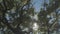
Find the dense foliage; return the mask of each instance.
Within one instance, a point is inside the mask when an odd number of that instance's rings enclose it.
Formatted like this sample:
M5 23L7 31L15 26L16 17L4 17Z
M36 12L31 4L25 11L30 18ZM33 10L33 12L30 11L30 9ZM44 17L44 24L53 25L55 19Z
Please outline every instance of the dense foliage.
M60 30L59 31L60 27L59 28L60 24L60 0L49 0L49 3L47 3L47 0L44 0L43 7L42 6L39 12L35 11L37 12L35 12L34 8L35 10L34 5L32 2L32 0L0 0L0 34L38 34L36 33L41 34L39 33L44 34L50 34L55 33L55 34L60 34L59 32ZM56 31L56 33L54 32Z

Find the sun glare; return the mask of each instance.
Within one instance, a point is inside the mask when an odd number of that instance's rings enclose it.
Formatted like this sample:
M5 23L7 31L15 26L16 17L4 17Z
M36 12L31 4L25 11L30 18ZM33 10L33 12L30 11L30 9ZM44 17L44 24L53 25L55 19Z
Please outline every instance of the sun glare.
M35 23L33 25L33 30L38 30L38 25L39 24Z

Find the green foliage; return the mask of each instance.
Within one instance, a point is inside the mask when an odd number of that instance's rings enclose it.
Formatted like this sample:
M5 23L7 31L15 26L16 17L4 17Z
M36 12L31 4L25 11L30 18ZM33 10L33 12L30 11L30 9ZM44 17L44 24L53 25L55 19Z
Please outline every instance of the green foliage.
M44 2L44 6L43 6L44 8L41 8L40 12L38 14L37 16L38 16L38 20L35 20L34 15L36 15L37 13L35 14L35 11L34 11L34 6L31 6L32 4L31 4L31 0L0 0L0 30L4 31L4 34L24 34L27 33L27 34L30 34L30 30L31 32L33 31L32 29L33 29L33 25L35 22L37 22L39 26L39 28L38 28L41 32L44 32L46 34L46 32L48 32L48 34L49 34L49 32L51 28L51 31L53 31L59 28L58 26L58 23L55 22L58 22L58 14L57 13L58 11L56 12L56 11L60 7L60 0L49 0L49 4L47 2ZM54 19L54 21L52 20L53 22L52 24L49 23L49 21L51 21L51 19ZM29 29L29 30L26 31L21 31L23 30L26 29L26 28ZM47 15L50 15L47 17ZM37 33L35 32L35 34ZM45 10L46 7L46 10ZM55 14L55 17L54 17ZM51 16L49 17L49 16ZM32 25L30 26L30 25ZM52 16L53 16L53 17ZM58 28L57 27L58 27ZM28 32L27 32L28 31Z
M2 22L3 24L1 24L1 28L2 28L2 30L4 30L2 27L2 25L5 27L5 26L7 26L7 30L5 30L5 34L13 34L14 33L14 34L18 34L21 33L22 34L23 32L19 26L21 25L25 27L27 26L27 27L30 27L28 25L31 19L30 16L29 16L30 14L28 14L28 9L27 10L22 8L24 8L24 6L27 6L26 8L29 8L30 9L28 6L30 3L29 2L30 2L30 0L26 0L25 1L23 0L22 2L21 0L16 1L16 0L2 0L2 2L0 3L0 17L3 19L0 19L2 21L0 21L0 24ZM34 8L32 10L29 10L29 11L32 11ZM8 17L7 19L6 17ZM10 30L10 32L8 30ZM1 17L2 16L2 17ZM3 25L4 24L4 25ZM12 31L12 32L11 31ZM9 32L9 33L8 32ZM10 33L11 32L11 33Z
M59 16L55 15L56 17L53 16L54 13L55 12L55 14L57 14L56 11L60 6L59 6L60 5L59 3L60 3L60 1L59 0L52 0L52 1L51 0L48 6L43 6L46 7L46 10L43 9L39 12L38 17L40 23L44 23L42 24L42 27L39 27L43 29L40 29L42 31L42 30L46 32L48 32L48 34L49 34L49 32L51 28L51 31L53 31L55 28L54 26L56 26L56 24L58 25L57 23L55 23L57 21L57 18ZM55 21L51 24L49 22L51 19L56 18L56 21ZM49 18L47 18L47 15L50 15L50 17ZM51 14L53 16L53 18L51 17ZM44 4L46 4L45 2ZM43 26L44 28L42 28ZM46 27L47 29L45 29ZM45 26L47 26L45 27ZM58 12L58 11L57 12ZM52 14L53 13L53 14ZM54 19L55 20L55 19ZM41 25L40 25L41 26ZM53 26L53 27L52 26ZM56 27L57 28L57 27ZM46 31L45 31L46 30Z

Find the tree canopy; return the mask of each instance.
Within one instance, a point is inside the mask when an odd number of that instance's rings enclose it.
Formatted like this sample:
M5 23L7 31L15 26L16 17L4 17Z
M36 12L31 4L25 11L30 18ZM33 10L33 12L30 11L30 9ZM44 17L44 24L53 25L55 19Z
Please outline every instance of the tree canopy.
M34 4L32 3L32 0L0 0L0 34L37 34L38 33L38 34L54 34L54 33L56 34L60 34L59 31L60 31L59 29L60 29L59 25L60 26L60 0L43 0L44 2L42 4L43 5L43 8L41 7L41 8L39 12L38 12L35 10ZM46 2L49 1L49 3ZM56 30L56 33L55 33ZM40 1L40 0L39 0ZM35 11L36 11L36 12Z

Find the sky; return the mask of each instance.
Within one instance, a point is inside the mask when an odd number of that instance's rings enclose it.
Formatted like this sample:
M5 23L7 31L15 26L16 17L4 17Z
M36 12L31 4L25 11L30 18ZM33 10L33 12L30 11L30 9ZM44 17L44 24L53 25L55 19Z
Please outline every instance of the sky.
M35 9L36 12L39 12L41 7L43 7L44 0L33 0L33 2ZM48 1L50 0L46 0L47 3L50 3ZM34 5L34 3L35 3L35 4Z
M43 2L43 0L33 0L34 8L35 6L35 11L39 11L42 6ZM34 5L34 3L35 3L35 4Z

